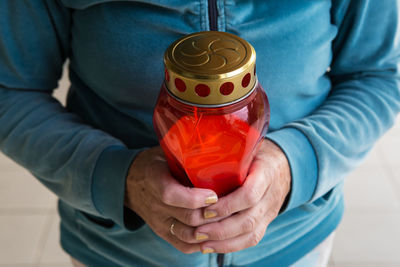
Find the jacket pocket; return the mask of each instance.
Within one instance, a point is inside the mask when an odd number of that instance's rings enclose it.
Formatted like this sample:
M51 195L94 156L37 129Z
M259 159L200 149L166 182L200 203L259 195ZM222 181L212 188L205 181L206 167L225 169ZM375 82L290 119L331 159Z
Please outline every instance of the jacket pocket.
M76 215L75 213L77 223L78 223L79 228L90 229L95 230L93 231L108 232L114 232L120 229L121 229L116 223L111 220L110 220L96 216L90 214L82 211L76 210Z
M325 194L319 198L310 203L306 203L299 207L301 209L305 211L312 212L314 212L321 209L325 207L330 200L331 202L331 198L335 196L336 195L338 190L335 188L333 188Z
M86 213L87 212L77 211L82 215L77 217L83 219L85 219L85 221L89 221L101 227L108 229L110 229L114 227L115 223L111 220L106 219L96 216Z

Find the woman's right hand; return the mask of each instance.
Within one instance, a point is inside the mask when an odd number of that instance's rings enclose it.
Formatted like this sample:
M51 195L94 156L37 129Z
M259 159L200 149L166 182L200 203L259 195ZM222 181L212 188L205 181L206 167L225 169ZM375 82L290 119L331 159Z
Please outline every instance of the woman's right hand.
M181 184L171 176L166 160L161 147L154 147L138 154L131 166L126 180L125 201L125 205L137 213L149 226L155 233L182 252L187 253L192 253L200 251L200 243L206 240L206 236L194 236L194 229L198 226L215 221L217 219L205 219L203 215L203 208L217 202L218 198L214 191L206 189L186 187ZM171 233L171 226L173 223L173 228Z

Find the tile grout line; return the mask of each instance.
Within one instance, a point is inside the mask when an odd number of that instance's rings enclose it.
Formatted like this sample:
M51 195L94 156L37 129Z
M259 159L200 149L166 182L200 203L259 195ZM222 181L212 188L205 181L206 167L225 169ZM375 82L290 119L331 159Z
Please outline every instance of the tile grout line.
M38 244L36 252L36 254L32 263L32 267L38 267L40 266L40 262L42 258L44 251L44 249L50 234L51 226L55 218L54 214L50 213L48 213L43 228Z
M388 160L385 153L384 152L381 147L377 147L377 151L379 155L380 155L379 160L380 163L383 168L386 175L388 177L391 184L394 189L397 198L400 205L400 185L394 177L395 173L391 165L392 164L388 164Z

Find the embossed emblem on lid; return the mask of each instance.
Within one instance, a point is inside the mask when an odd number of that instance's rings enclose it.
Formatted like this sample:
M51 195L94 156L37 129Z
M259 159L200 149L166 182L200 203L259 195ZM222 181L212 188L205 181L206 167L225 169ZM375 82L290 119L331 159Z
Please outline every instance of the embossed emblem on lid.
M256 57L254 48L246 41L235 35L224 32L209 31L195 33L185 36L171 44L165 53L164 58L165 68L165 82L170 93L179 99L193 104L206 105L219 105L228 104L244 97L252 90L256 82L255 67L255 63Z

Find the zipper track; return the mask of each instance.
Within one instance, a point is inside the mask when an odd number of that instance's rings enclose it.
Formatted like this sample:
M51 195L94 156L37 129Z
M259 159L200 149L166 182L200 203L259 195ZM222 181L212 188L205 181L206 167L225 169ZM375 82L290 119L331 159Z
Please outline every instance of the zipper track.
M218 31L218 17L217 0L208 0L208 9L209 21L209 25L210 31ZM218 267L223 267L224 263L224 254L219 253L217 256L217 263Z
M208 0L208 9L209 21L209 25L210 31L218 31L218 13L217 4L217 0Z
M223 267L224 263L224 257L225 255L221 253L220 253L218 254L217 255L217 263L218 267Z

